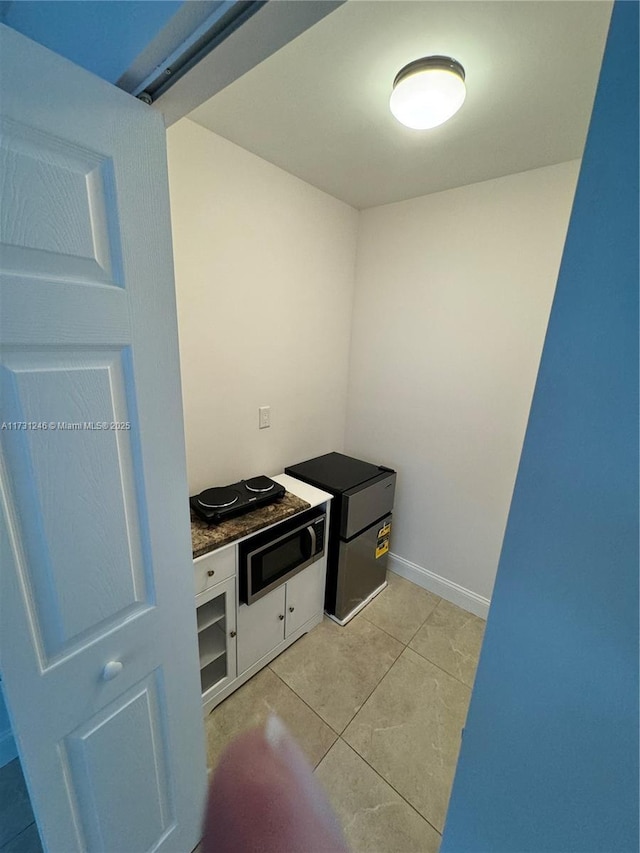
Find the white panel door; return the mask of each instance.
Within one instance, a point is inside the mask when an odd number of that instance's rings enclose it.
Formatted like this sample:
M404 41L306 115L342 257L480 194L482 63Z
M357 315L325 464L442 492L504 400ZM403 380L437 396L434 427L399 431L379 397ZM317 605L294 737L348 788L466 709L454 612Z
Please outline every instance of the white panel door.
M44 846L51 853L169 851L188 853L198 842L206 781L182 418L163 118L138 101L4 26L0 26L0 191L0 395L1 559L0 665L7 704Z

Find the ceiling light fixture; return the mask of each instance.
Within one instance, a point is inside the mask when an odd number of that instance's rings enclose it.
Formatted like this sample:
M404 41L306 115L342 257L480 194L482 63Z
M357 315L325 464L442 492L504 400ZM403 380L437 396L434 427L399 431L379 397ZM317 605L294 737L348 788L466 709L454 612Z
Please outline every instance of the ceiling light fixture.
M390 110L397 120L409 128L420 130L436 127L451 118L460 108L464 102L466 93L464 68L457 60L445 56L431 56L416 60L403 67L395 78L390 99Z

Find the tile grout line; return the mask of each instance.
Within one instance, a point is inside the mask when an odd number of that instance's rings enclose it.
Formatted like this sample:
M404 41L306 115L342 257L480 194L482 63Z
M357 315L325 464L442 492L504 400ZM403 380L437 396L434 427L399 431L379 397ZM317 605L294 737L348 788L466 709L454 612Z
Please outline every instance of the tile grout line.
M351 745L343 736L349 726L363 709L375 691L382 683L389 674L402 655L405 650L409 649L408 645L405 645L402 652L387 671L367 698L339 735L337 740L340 740L357 754L376 774L376 775L392 788L410 808L426 821L442 839L442 833L403 796L401 792L396 789L395 786L373 767L365 757L360 753L356 747ZM446 675L451 677L471 692L471 689L459 679L447 672L439 666L418 653L414 649L410 649L422 659L434 666ZM426 622L429 617L427 617ZM388 633L387 635L391 637Z
M419 627L414 633L407 644L407 648L413 640L417 634L424 626L429 620L435 612L443 600L440 596L438 601L431 611Z
M339 735L342 738L347 729L359 714L362 711L377 689L387 677L400 658L407 647L404 647L402 651L394 661L387 671L369 694L365 700L352 717Z
M409 649L421 659L453 679L471 692L472 687L428 657L410 646L416 635L432 617L444 599L440 597L428 614L420 623L407 642L399 639L377 624L362 611L362 617L371 627L382 632L402 648L388 668L375 683L355 712L339 731L329 723L282 677L269 664L267 665L282 684L287 688L335 735L335 739L323 753L321 757L313 769L314 774L338 741L353 751L375 774L377 778L390 787L393 792L419 817L423 819L427 824L437 835L441 840L442 834L424 814L415 806L361 754L356 747L351 745L344 737L346 731L366 705L397 663L405 650Z
M398 640L376 625L368 620L366 620L371 626L383 632L397 643L403 646L403 648L390 665L389 668L380 678L359 707L347 722L340 732L335 733L339 736L344 732L372 695L402 654L406 646L403 645L402 641ZM289 685L281 677L281 681L291 690L327 725L335 732L335 729L316 711ZM272 670L276 676L275 670Z
M379 686L400 658L406 647L404 647L393 661L387 670L376 683L372 690L368 694L362 703L338 734L340 737L364 707ZM402 645L401 641L396 640L396 641ZM387 636L392 637L388 633ZM375 628L379 627L374 625Z
M340 736L330 724L320 716L316 710L312 707L300 696L296 692L289 684L280 677L278 673L273 670L268 663L263 669L251 677L250 681L262 672L267 669L280 681L283 686L287 689L319 719L321 723L327 727L335 737L335 739L324 753L318 763L319 764L324 758L339 737ZM210 711L205 720L212 716L219 707L228 699L235 694L235 692L228 695L221 703ZM2 853L2 848L0 848L0 853ZM313 768L317 767L317 763Z
M388 635L388 636L407 647L424 625L430 618L437 608L440 603L443 599L441 597L438 602L412 635L408 643L406 643L389 633L386 629L378 625L365 615L366 608L361 612L362 617L372 625L378 628Z
M442 672L455 680L470 691L474 690L473 689L473 685L469 685L457 676L444 669L444 668L427 657L415 649L407 646L408 649L430 664L438 669Z
M17 840L22 834L35 825L35 819L34 819L24 827L20 829L17 833L10 838L5 841L0 848L0 853L7 848L11 844ZM38 840L40 837L38 831ZM37 826L36 829L37 832Z
M340 736L337 739L354 752L376 775L382 781L387 785L421 818L442 838L442 833L410 802L406 798L401 792L396 789L394 785L381 774L376 768L372 766L366 758L360 754L356 748L350 744Z
M328 727L332 734L336 735L336 739L331 743L318 762L314 767L314 770L324 758L339 738L340 734L325 720L320 715L314 708L310 705L289 685L279 675L279 674L270 668L270 664L266 665L271 671L287 689L291 691L321 722L323 724Z
M301 701L340 739L346 730L360 712L400 658L404 651L408 649L431 665L437 668L444 674L452 678L472 693L473 688L451 673L413 648L394 637L386 631L367 619L363 616L369 624L386 634L390 638L404 646L400 653L394 660L389 668L383 675L366 697L360 706L340 731L336 732L335 728L330 724L302 697L285 681L279 675L275 670L271 669L271 664L266 665L279 679ZM420 627L426 623L436 608L426 618Z
M346 740L345 733L368 703L401 658L405 650L409 649L421 659L455 680L471 693L473 689L473 683L469 685L456 675L448 671L443 667L410 645L427 623L433 624L434 615L444 599L431 593L437 601L428 614L420 623L407 642L399 639L378 624L366 614L366 607L360 614L364 620L372 629L380 631L396 644L400 646L400 651L376 682L355 711L340 730L325 720L323 716L281 676L271 665L279 659L277 658L265 665L284 687L309 710L328 731L332 736L332 741L313 766L313 773L315 773L336 744L340 741L345 746L353 751L374 773L377 779L389 786L392 791L419 817L437 834L438 838L442 839L442 832L435 827L431 821L398 790L392 782L385 778L382 772L378 771L357 749ZM379 661L386 655L381 655L378 659ZM403 777L399 776L399 781L403 782ZM398 608L394 607L391 612L395 612ZM452 791L449 787L449 797ZM274 713L279 713L276 708ZM393 626L396 622L390 622ZM411 786L408 791L411 793ZM429 649L429 644L425 644ZM1 853L4 848L0 848Z
M367 618L363 612L362 617L373 627L381 631L403 647L401 651L367 696L358 709L349 720L340 732L336 732L335 728L331 725L272 668L270 663L267 666L283 685L291 691L336 737L313 768L314 773L338 741L340 741L351 750L375 773L377 777L391 788L409 808L429 825L438 836L442 839L442 834L401 792L361 755L359 751L346 740L343 736L349 726L371 698L373 694L389 674L402 655L405 650L410 648L408 643L404 643ZM472 690L467 684L415 650L409 649L419 657L438 669L444 674L451 677L469 690ZM439 601L411 637L411 641L436 610Z
M429 658L425 655L410 646L410 644L416 635L431 617L435 611L438 605L437 605L425 619L420 626L412 636L408 643L403 644L403 641L399 640L388 632L366 617L363 612L362 616L372 625L385 633L392 639L404 645L404 649L402 650L408 649L416 654L429 663L434 666L447 675L453 678L468 689L472 690L474 685L469 685L456 675L446 670L440 665ZM369 694L368 700L371 694ZM384 677L386 676L386 672Z

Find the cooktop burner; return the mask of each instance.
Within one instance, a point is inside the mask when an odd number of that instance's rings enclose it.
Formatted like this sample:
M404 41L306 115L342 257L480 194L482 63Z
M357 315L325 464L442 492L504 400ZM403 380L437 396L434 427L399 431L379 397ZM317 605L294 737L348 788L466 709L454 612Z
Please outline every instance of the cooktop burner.
M190 498L190 505L197 516L210 524L215 524L279 500L285 493L285 488L266 476L260 476L222 487L212 487Z
M235 489L228 487L214 487L204 491L197 496L197 500L202 507L209 509L218 509L230 506L234 504L239 500L240 496Z
M259 476L245 481L245 486L250 492L261 493L265 493L274 489L277 484L269 478L265 476Z

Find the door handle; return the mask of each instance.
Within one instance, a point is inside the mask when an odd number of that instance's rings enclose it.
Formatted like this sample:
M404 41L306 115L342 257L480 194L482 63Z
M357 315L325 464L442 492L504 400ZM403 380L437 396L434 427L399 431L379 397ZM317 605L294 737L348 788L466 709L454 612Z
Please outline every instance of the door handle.
M119 661L110 661L106 663L102 671L102 679L105 681L109 681L116 677L123 669L123 664Z
M289 612L293 613L295 609L294 605L289 607Z
M285 617L284 616L283 614L279 614L278 619L281 621L283 621Z
M231 631L230 632L230 637L233 638L236 636L236 632L237 631L233 630Z
M215 570L209 569L207 572L207 573L209 577L213 577L215 573Z
M310 535L311 543L311 557L317 552L317 540L316 531L314 525L310 525L307 529Z

